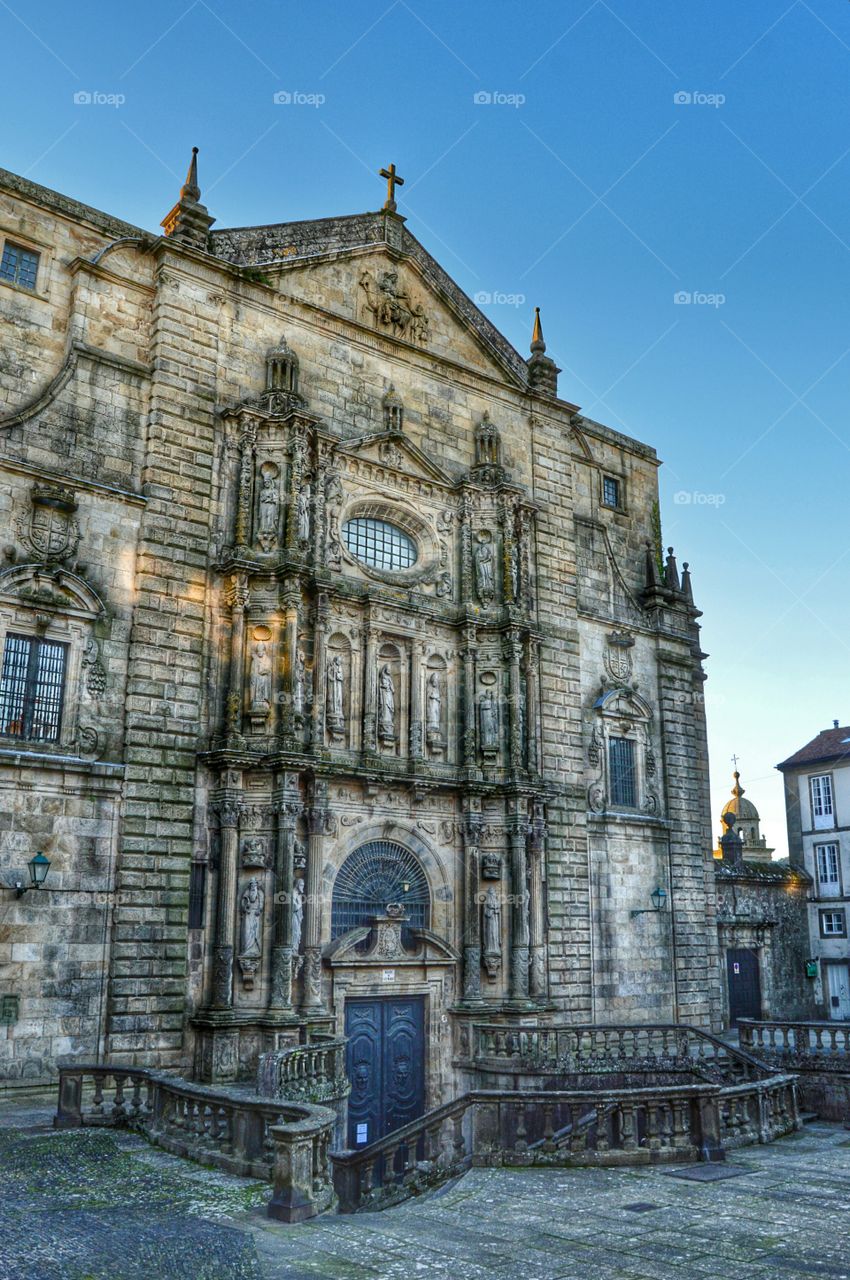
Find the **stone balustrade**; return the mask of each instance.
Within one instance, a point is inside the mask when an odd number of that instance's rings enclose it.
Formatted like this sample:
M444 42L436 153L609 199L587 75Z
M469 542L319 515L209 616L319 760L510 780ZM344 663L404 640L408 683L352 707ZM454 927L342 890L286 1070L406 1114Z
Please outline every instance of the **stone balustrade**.
M350 1088L345 1069L345 1053L346 1039L314 1035L309 1043L290 1046L280 1050L260 1055L257 1080L257 1092L263 1096L310 1102L336 1101L347 1096Z
M843 1072L850 1072L850 1022L831 1021L827 1022L805 1021L741 1019L738 1024L739 1040L743 1049L772 1063L779 1062L792 1068L803 1070L810 1068Z
M477 1023L472 1026L469 1064L480 1071L568 1076L686 1072L693 1078L727 1082L758 1078L764 1071L755 1059L701 1030L680 1024L620 1026L590 1025L569 1027L533 1028Z
M283 1221L299 1221L327 1209L334 1201L327 1154L338 1116L333 1110L313 1104L262 1098L236 1088L216 1089L140 1068L116 1068L98 1064L77 1064L60 1068L59 1101L54 1127L112 1126L134 1128L171 1153L213 1165L234 1174L273 1181L274 1189L268 1214Z
M800 1126L795 1083L791 1076L776 1076L765 1080L726 1086L708 1082L662 1088L642 1088L611 1091L591 1090L474 1090L359 1151L331 1153L334 1181L341 1213L379 1207L416 1195L473 1165L499 1166L570 1165L622 1166L724 1159L725 1150L749 1142L767 1142Z

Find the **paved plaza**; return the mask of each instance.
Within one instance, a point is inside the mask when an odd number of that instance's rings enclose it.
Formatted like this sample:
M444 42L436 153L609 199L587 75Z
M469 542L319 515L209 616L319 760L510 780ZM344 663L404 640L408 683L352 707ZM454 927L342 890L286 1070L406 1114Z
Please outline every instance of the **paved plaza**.
M818 1122L771 1146L744 1149L729 1163L743 1173L708 1183L653 1170L476 1170L430 1196L381 1213L325 1217L295 1227L272 1223L263 1215L269 1187L206 1170L161 1153L133 1134L104 1130L52 1131L49 1112L16 1108L0 1113L0 1277L4 1280L312 1280L650 1280L790 1280L800 1276L850 1280L850 1134L840 1126Z

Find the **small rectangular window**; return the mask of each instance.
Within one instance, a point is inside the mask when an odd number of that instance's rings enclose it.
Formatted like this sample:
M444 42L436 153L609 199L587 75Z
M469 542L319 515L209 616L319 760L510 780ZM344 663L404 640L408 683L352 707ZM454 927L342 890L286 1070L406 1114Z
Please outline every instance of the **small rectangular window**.
M603 504L608 507L616 509L620 508L621 504L620 499L620 481L614 477L608 476L603 476Z
M812 824L815 829L822 829L834 826L832 784L830 774L810 777L810 788L812 819Z
M205 905L206 863L194 862L191 865L189 894L188 929L200 929L204 927Z
M637 804L637 794L634 743L631 739L612 737L609 741L610 795L612 806L634 808Z
M31 290L35 289L40 255L36 252L15 244L7 240L4 244L2 256L0 260L0 279L17 284Z
M11 1025L17 1022L19 1018L19 1008L20 996L11 994L4 994L0 999L0 1025Z
M820 917L821 935L824 937L839 936L845 936L845 914L843 910L825 910L820 912Z
M8 634L5 641L2 672L0 676L0 734L36 741L52 742L59 741L68 645L31 637Z
M839 852L837 844L826 844L815 847L816 856L818 889L820 896L840 896L840 886Z

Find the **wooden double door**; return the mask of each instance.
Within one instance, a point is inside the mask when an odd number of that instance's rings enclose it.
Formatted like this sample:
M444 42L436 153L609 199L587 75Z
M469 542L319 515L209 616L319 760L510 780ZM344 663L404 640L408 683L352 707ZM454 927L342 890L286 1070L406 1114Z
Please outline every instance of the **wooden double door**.
M424 997L393 997L368 999L347 999L345 1006L346 1061L351 1090L349 1097L347 1147L354 1150L375 1141L423 1114L425 1103Z

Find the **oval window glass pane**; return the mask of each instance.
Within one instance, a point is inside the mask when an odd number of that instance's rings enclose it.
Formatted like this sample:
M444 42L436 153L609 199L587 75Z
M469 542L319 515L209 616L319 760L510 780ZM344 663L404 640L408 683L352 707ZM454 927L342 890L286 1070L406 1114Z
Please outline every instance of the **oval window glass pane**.
M390 571L408 569L417 561L417 550L415 542L403 531L389 522L369 517L361 517L348 520L343 527L343 537L348 551L356 558L369 567Z

